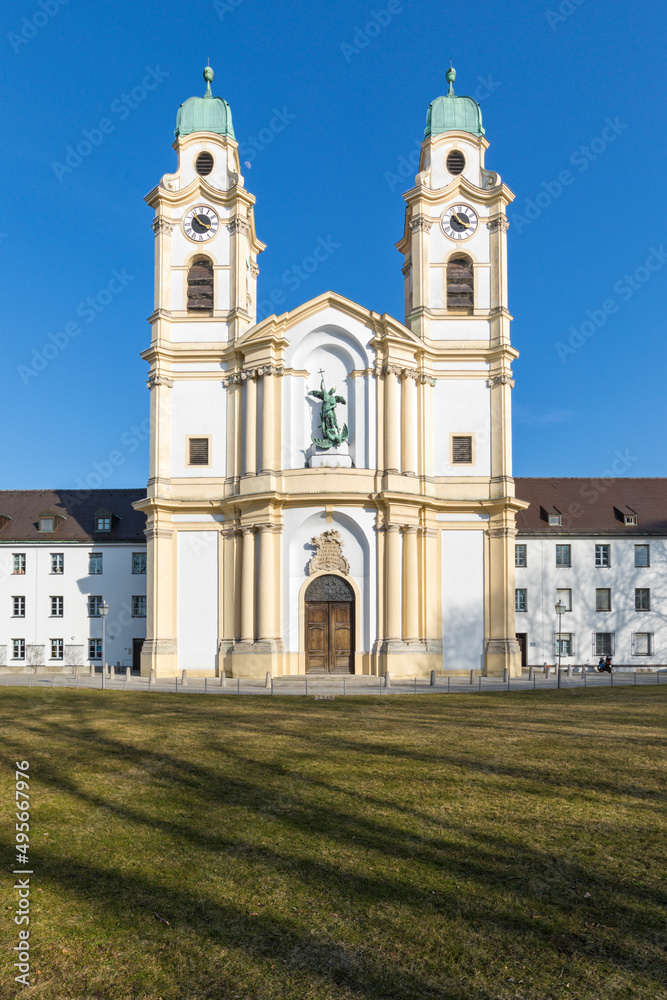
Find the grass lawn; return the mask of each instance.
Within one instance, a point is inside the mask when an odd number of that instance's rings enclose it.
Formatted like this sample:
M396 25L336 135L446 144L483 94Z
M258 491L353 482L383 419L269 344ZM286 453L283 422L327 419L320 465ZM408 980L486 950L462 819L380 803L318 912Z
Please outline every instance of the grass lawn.
M348 998L485 1000L565 998L666 998L665 727L667 686L476 696L347 697L335 700L6 689L0 695L1 786L3 855L1 997L95 1000L287 1000ZM14 760L31 762L32 987L13 983L16 893L12 890Z

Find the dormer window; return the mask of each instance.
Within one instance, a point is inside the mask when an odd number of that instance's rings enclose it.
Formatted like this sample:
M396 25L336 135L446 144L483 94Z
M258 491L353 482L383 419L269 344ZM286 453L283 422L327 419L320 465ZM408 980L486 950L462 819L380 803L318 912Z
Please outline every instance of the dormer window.
M637 515L626 514L624 518L624 522L626 526L635 526L638 524L638 520Z
M559 514L550 514L548 518L548 522L549 526L562 526L562 516Z
M55 517L39 517L39 528L40 532L53 532L55 525Z
M104 515L102 516L97 516L95 520L96 530L98 532L109 532L111 529L111 516Z

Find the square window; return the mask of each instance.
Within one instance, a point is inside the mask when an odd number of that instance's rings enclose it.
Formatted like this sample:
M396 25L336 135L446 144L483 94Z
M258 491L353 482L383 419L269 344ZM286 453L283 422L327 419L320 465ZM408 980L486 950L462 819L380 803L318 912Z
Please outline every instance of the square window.
M515 611L520 612L527 612L527 588L517 588L515 591Z
M64 639L50 639L51 653L51 660L63 660L64 646Z
M559 513L554 515L549 515L548 520L548 524L551 526L562 526L562 517Z
M650 564L650 546L647 544L637 544L634 546L635 554L635 567L648 567Z
M594 635L594 640L595 656L602 656L613 655L614 651L614 632L606 633L596 632Z
M24 575L26 571L26 555L23 553L15 553L13 556L13 575Z
M100 617L100 609L103 599L101 595L88 596L88 617Z
M473 464L473 440L471 435L462 436L452 435L451 440L451 447L452 453L451 464Z
M653 651L653 633L641 632L639 633L634 633L633 640L633 655L641 655L645 656L652 655Z
M64 571L64 553L51 553L51 573L55 575L62 575Z
M55 519L52 517L41 517L39 520L39 530L42 532L53 532L55 524Z
M101 660L102 656L102 639L93 638L88 640L88 660Z
M143 552L136 553L132 553L132 574L137 575L145 575L147 571L147 553Z
M561 657L573 656L573 637L572 633L560 632L561 633L556 632L554 635L554 645L555 655L558 656L560 647L560 653Z
M610 545L606 544L600 544L595 546L595 567L610 567Z
M647 612L650 611L650 588L635 588L635 611L643 611Z
M571 567L571 544L556 544L556 567Z
M95 524L96 526L95 530L99 532L109 532L111 529L111 516L97 516L95 520Z
M103 571L103 553L89 553L89 575L100 575Z
M572 590L568 588L569 589L557 589L557 602L562 602L565 606L565 612L572 612Z
M138 595L136 596L132 596L132 617L137 617L146 618L146 595Z
M515 544L515 567L527 567L527 548L526 544Z
M23 618L25 617L25 596L14 596L12 599L12 617Z
M624 522L626 526L634 526L638 524L638 519L637 515L625 515Z
M192 437L188 439L188 464L191 466L209 466L209 437Z
M25 659L25 639L15 639L10 640L12 641L12 659L17 660L21 660Z
M611 611L611 589L607 588L596 589L596 611L601 612L607 612Z
M61 596L51 596L50 600L51 602L51 617L63 617L64 603L64 598Z

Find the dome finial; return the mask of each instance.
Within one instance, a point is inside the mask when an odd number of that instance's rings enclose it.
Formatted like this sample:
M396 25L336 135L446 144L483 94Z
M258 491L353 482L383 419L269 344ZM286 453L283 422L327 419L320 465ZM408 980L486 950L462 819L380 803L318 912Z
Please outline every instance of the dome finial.
M206 91L204 97L212 97L211 83L214 77L214 73L209 64L203 71L203 76L207 83Z
M449 84L449 90L447 96L455 96L453 85L454 81L456 78L456 71L452 65L452 60L450 57L450 66L446 73L446 79Z

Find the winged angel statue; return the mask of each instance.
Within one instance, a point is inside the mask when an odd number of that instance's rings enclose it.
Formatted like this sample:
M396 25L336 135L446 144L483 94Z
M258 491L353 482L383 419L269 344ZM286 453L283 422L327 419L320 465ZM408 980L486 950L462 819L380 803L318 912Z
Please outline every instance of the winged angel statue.
M346 403L345 398L336 394L336 386L327 391L324 384L323 371L320 369L321 381L321 390L310 390L308 394L322 401L321 410L321 420L322 438L313 438L313 444L322 449L327 449L339 446L348 438L348 426L344 424L341 432L335 413L336 405Z

